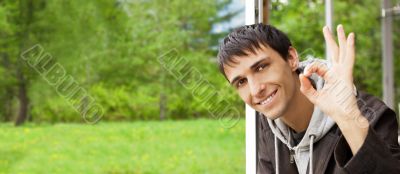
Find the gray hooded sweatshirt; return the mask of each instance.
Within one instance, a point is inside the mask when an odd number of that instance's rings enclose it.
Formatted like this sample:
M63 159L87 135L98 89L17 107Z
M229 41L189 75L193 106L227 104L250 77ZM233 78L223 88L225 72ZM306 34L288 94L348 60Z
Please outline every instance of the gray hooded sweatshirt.
M335 125L335 122L328 116L323 113L318 107L314 107L313 113L310 122L306 131L302 139L296 146L292 146L292 134L289 127L279 118L274 120L268 119L268 123L275 137L275 155L276 165L279 166L279 158L278 153L277 138L284 144L288 147L291 153L291 159L293 158L298 170L299 174L305 174L307 170L308 164L312 165L313 144L323 138L328 131ZM330 68L330 64L326 61L321 59L309 59L299 63L299 67L298 69L301 73L307 65L315 61L318 61L325 64ZM309 78L314 86L318 90L322 88L324 83L323 79L315 74L314 74ZM276 167L276 173L279 173L278 168L280 167ZM312 173L312 166L310 166L310 173Z

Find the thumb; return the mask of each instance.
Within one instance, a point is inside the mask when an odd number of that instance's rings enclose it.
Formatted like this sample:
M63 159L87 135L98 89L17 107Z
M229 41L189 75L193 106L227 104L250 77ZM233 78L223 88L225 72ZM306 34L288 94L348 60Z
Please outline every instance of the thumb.
M310 80L307 77L302 74L300 74L299 77L301 86L300 87L300 91L313 103L315 103L317 96L317 92L311 84Z

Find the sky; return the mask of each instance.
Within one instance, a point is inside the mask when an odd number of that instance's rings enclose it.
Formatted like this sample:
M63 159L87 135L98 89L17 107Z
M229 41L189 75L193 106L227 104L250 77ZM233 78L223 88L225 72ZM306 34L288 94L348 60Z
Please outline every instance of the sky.
M217 24L214 25L212 31L214 33L218 33L229 30L229 29L234 28L241 26L245 24L245 0L233 0L233 1L226 9L221 11L220 14L221 15L225 14L230 11L235 11L240 10L239 14L238 14L234 17L228 22L221 23Z

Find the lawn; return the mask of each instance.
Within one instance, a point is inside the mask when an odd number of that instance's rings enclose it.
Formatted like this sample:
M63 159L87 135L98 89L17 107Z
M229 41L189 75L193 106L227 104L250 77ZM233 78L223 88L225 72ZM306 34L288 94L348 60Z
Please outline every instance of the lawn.
M165 121L161 122L153 121L148 122L114 123L101 122L96 125L74 124L35 125L31 124L16 128L9 124L0 124L0 174L56 174L60 173L73 174L159 174L184 174L209 173L224 174L245 173L245 126L244 121L240 121L234 128L224 129L218 121L203 119L198 120L178 121Z

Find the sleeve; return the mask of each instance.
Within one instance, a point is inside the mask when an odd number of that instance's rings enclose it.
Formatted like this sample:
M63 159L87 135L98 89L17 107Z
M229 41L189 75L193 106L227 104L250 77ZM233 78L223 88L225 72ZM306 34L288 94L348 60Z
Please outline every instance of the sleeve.
M353 174L362 173L400 173L400 149L398 141L398 125L395 112L388 108L386 108L382 115L376 122L370 125L367 136L363 144L357 153L353 156L348 144L343 136L340 139L334 151L335 160L337 164L344 172Z

